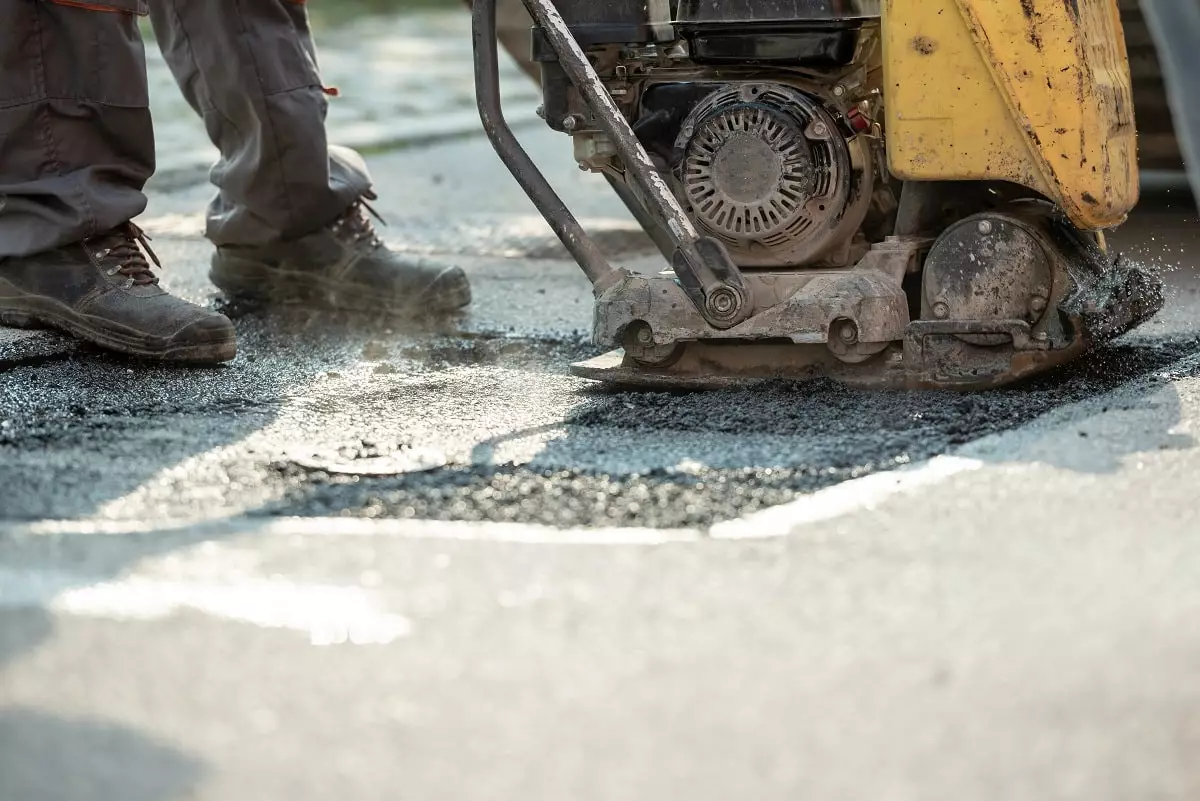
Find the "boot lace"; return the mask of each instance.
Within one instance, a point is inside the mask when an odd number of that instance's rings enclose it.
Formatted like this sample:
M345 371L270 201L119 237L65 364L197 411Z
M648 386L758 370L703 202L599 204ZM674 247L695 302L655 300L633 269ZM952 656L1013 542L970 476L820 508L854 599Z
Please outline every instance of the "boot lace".
M149 244L150 237L131 221L114 230L105 248L96 255L102 258L110 259L115 263L104 271L109 276L121 275L126 277L126 287L154 285L159 284L159 278L154 274L151 263L161 270L163 266Z
M367 201L377 200L377 195L369 190L345 211L331 226L334 234L340 238L353 244L365 244L371 247L379 247L383 244L374 227L371 217L386 226L386 222L382 217Z

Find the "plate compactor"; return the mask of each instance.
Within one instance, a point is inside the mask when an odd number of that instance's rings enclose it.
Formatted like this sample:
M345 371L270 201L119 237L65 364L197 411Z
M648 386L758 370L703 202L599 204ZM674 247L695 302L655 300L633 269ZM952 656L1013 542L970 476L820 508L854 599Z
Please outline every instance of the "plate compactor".
M502 159L594 285L594 340L613 352L573 366L575 374L614 384L660 388L718 387L753 379L826 377L866 387L982 389L1001 386L1062 364L1150 319L1164 304L1161 282L1110 252L1103 232L1123 222L1137 201L1139 178L1128 58L1117 0L522 0L533 19L531 53L540 65L544 120L572 139L580 168L603 174L662 252L670 268L644 275L613 267L552 189L504 121L498 86L495 0L473 0L478 103L485 129Z

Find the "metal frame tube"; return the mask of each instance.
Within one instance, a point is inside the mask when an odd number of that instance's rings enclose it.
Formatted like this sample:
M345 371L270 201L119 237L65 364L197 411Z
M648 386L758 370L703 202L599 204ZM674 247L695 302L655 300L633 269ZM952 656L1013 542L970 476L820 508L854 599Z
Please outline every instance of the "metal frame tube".
M675 247L672 267L685 291L701 315L716 328L729 328L746 319L753 308L743 276L723 245L711 238L701 237L685 210L662 177L580 46L552 0L522 0L558 58L559 64L591 110L594 121L611 141L626 173L630 176L646 201L644 208L669 236Z
M596 244L588 235L520 144L503 115L499 84L498 47L496 36L496 0L474 0L472 18L477 104L484 130L501 159L595 287L608 283L618 274Z
M590 107L596 121L612 141L624 167L647 200L645 209L660 225L675 246L672 268L698 311L714 328L730 328L748 317L754 309L743 277L721 243L701 236L659 173L551 0L522 0L534 21L542 31L569 79ZM483 127L498 154L591 281L597 294L627 273L614 270L523 149L503 117L499 89L496 32L496 0L475 0L473 8L473 39L475 59L477 103Z
M522 0L559 59L560 65L586 102L595 112L594 117L601 130L610 138L625 168L632 176L648 200L648 211L660 220L671 234L677 246L685 251L694 249L699 235L680 203L660 175L639 142L632 128L590 65L586 55L579 46L562 16L550 0Z

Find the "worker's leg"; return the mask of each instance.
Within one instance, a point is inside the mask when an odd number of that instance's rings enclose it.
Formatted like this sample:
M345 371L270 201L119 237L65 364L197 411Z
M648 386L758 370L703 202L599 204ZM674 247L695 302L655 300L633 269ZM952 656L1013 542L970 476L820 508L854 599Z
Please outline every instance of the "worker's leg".
M183 92L202 119L222 155L211 176L219 191L209 210L207 234L217 247L211 275L216 284L231 294L328 302L339 308L377 311L457 308L470 300L466 279L458 268L407 261L385 248L375 235L362 201L373 198L370 177L358 153L328 145L325 129L326 105L304 4L293 0L157 0L150 9L158 41Z
M141 188L154 170L154 143L148 103L144 56L134 13L138 0L97 0L86 7L47 0L0 0L0 324L30 326L51 326L101 346L145 357L222 361L235 354L235 334L228 319L171 296L160 289L136 228L130 223L147 205Z
M1200 75L1200 0L1142 0L1142 6L1148 26L1155 40L1172 108L1176 131L1195 198L1200 202L1200 111L1191 95Z
M91 11L38 0L0 0L0 223L0 256L23 256L51 249L105 231L140 214L147 204L141 189L154 170L154 143L147 94L144 55L133 14Z
M210 137L222 154L211 175L219 193L210 206L207 233L216 245L257 245L308 234L331 222L369 189L370 181L362 161L348 151L330 154L324 126L328 101L322 89L303 5L292 0L156 0L151 6L151 17L160 47L189 103L202 117Z

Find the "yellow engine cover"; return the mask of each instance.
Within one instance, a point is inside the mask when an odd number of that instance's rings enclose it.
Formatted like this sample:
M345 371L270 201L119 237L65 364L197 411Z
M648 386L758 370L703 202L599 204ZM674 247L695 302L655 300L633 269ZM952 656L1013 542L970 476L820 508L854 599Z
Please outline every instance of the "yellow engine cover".
M890 169L900 179L918 181L1006 180L1031 188L1059 205L1076 225L1085 230L1101 230L1121 223L1138 201L1139 181L1130 71L1117 0L886 0L883 14L887 143Z

